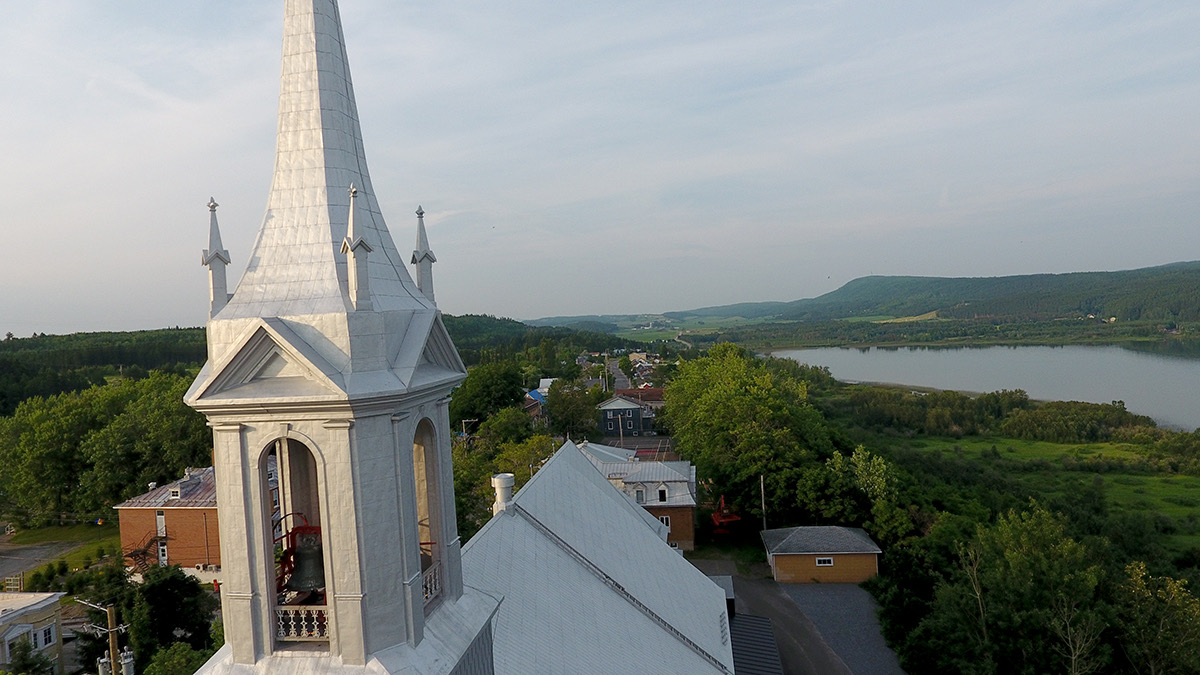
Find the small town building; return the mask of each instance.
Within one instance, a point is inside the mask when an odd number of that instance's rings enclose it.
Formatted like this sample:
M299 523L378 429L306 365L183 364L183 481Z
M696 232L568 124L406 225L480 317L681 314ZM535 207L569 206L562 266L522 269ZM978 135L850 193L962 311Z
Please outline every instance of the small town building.
M656 414L653 408L634 399L626 396L615 396L597 405L599 429L606 436L635 436L653 434Z
M776 582L793 583L860 583L878 574L878 559L881 549L862 529L836 526L803 526L768 530L760 532Z
M602 475L615 487L631 498L668 528L668 541L672 546L685 550L693 550L695 546L696 468L688 461L644 461L637 459L635 451L597 444L585 443L579 447Z
M166 485L152 486L150 490L115 506L119 516L122 552L132 567L141 568L151 565L178 565L186 570L213 573L219 571L221 560L214 467L186 469L182 478Z
M488 594L504 598L494 621L494 662L497 675L537 673L624 673L646 671L669 673L733 673L734 664L724 590L666 545L663 525L603 478L582 452L569 440L515 496L511 494L511 473L493 477L497 498L494 517L463 548L463 573L470 583Z
M61 654L61 614L60 601L65 593L0 593L0 671L6 671L13 660L13 650L20 641L28 639L34 653L44 656L54 663L54 673L63 673Z

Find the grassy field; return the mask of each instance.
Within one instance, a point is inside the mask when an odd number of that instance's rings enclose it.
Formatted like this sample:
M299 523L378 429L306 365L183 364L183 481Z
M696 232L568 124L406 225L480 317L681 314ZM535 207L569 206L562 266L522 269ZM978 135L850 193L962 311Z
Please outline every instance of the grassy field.
M98 541L110 537L119 537L119 529L115 519L103 525L87 524L59 527L46 527L19 531L11 538L11 543L15 545L32 545L57 542L76 542L81 544Z
M1064 444L998 437L958 438L926 438L907 442L908 447L925 452L935 452L981 462L996 461L987 457L994 447L1001 461L1020 463L1036 463L1032 470L1010 464L1009 476L1048 499L1066 495L1099 479L1102 483L1109 511L1162 515L1175 521L1178 531L1167 536L1164 545L1173 555L1200 546L1200 532L1193 533L1200 513L1200 477L1163 472L1119 470L1099 472L1067 468L1073 459L1077 462L1102 458L1135 461L1145 458L1145 449L1137 445L1120 443Z

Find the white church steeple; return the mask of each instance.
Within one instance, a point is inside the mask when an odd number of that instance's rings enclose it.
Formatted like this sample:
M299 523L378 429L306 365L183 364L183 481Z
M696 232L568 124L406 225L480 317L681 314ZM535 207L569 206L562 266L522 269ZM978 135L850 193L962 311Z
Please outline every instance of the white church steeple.
M210 212L210 221L209 244L202 254L202 265L209 267L210 287L210 319L218 313L228 302L229 296L227 289L226 267L231 261L228 251L224 249L221 240L216 212L218 205L211 196L208 205Z
M467 374L433 301L412 280L381 215L368 172L336 0L285 0L283 54L275 169L267 209L245 271L227 305L218 309L215 280L213 313L207 325L209 358L184 399L205 415L214 431L214 455L223 565L222 601L226 643L200 673L326 672L491 673L490 622L499 600L463 587L450 455L449 394ZM216 238L204 258L221 272L229 259Z
M432 264L437 261L429 245L423 218L424 214L423 208L419 206L416 212L418 220L416 248L413 252L411 263L416 266L416 283L419 290L427 297L430 302L434 302L434 293L432 271Z

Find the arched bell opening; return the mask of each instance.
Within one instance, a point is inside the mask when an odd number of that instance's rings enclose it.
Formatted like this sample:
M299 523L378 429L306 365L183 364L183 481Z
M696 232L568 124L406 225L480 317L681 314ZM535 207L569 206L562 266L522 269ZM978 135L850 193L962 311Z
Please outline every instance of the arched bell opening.
M263 488L272 511L270 521L274 564L273 585L275 638L277 642L303 642L328 641L329 635L323 536L321 521L316 458L306 445L294 439L279 439L268 448L263 458L265 483Z
M427 610L441 594L444 583L443 562L445 542L439 541L443 529L442 522L440 484L438 470L436 433L430 419L423 419L417 426L413 443L413 461L417 502L418 530L425 606Z

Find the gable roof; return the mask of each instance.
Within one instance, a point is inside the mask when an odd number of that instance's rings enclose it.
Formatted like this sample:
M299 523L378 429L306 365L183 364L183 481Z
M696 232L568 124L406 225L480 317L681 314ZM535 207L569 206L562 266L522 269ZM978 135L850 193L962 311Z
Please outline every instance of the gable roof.
M626 396L614 396L599 404L597 408L601 410L618 409L639 409L648 406Z
M187 468L183 478L155 488L114 506L115 509L130 508L217 508L215 477L215 472L213 467L198 469ZM172 489L179 489L179 497L171 498Z
M762 540L770 554L830 554L853 553L881 553L881 548L860 528L852 528L837 526L802 526L761 531Z
M581 673L628 672L632 663L653 664L658 672L731 673L734 667L723 591L668 546L659 533L647 525L646 512L602 477L572 442L567 442L512 499L509 508L494 517L463 549L464 579L486 592L505 596L495 622L494 649L496 673L564 672Z

